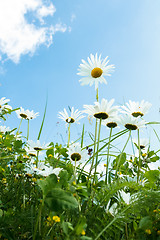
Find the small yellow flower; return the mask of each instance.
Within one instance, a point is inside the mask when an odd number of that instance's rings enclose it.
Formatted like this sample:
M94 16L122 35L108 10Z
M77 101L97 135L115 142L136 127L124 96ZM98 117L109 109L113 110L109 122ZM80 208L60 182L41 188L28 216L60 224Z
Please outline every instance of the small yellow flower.
M0 134L0 138L2 138L2 134Z
M107 167L107 164L104 164L104 167Z
M25 155L23 155L24 160L25 159L29 159L29 156Z
M8 183L7 182L6 178L2 178L2 183L4 184Z
M31 178L32 176L32 174L27 173L26 176Z
M50 158L54 156L51 154L49 154L48 157L50 157Z
M47 221L51 222L52 221L50 215L48 218L47 216Z
M10 152L12 149L11 147L7 147L7 148Z
M53 216L52 220L53 218L53 221L58 222L60 222L60 218L57 216Z
M71 183L74 185L76 185L76 182L74 181Z
M146 229L145 232L150 235L151 234L151 230L150 229Z
M156 209L154 210L153 211L153 212L157 212L157 209Z
M84 235L86 234L84 230L82 230L81 234Z
M35 182L38 180L36 178L32 178L32 181Z
M143 152L142 157L146 157L147 155L148 154L144 153Z

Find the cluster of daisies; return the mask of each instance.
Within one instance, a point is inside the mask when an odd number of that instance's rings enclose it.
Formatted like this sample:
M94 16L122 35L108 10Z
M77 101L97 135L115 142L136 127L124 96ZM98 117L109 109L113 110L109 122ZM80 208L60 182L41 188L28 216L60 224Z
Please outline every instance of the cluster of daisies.
M146 126L147 122L142 117L147 113L151 106L150 103L143 100L140 102L135 102L130 100L126 105L120 106L114 106L114 98L109 101L103 98L100 103L98 100L92 105L84 105L84 110L80 111L77 109L71 108L70 113L64 108L64 110L59 112L58 117L64 121L70 128L70 124L77 123L79 124L80 120L85 117L84 114L87 114L90 121L94 119L99 120L102 124L111 129L122 125L129 130L136 130ZM83 60L79 67L78 71L78 75L82 77L79 81L80 81L81 85L95 85L95 90L98 91L99 83L103 83L107 84L105 77L111 75L111 73L114 69L114 65L109 65L108 56L104 59L101 58L101 55L96 54L95 56L91 54L88 58L88 62ZM67 152L69 157L70 161L79 161L83 162L89 159L89 154L87 149L82 149L80 143L69 143ZM27 154L33 157L37 157L42 151L49 148L49 144L45 144L41 145L38 139L38 142L27 141L25 149ZM34 113L34 111L24 110L22 107L16 111L18 118L28 120L28 121L37 117L40 113ZM39 163L35 164L30 164L30 170L33 169L41 174L46 172L50 173L54 171L48 165L40 164L42 166L36 165ZM0 101L0 111L1 115L4 111L12 110L11 106L8 105L9 99L2 98ZM5 132L10 130L4 126L0 126L0 131L4 133ZM29 166L26 167L29 168Z
M100 102L95 102L94 105L84 105L84 110L79 112L77 108L74 112L74 108L72 108L72 110L70 114L69 115L65 108L63 112L59 112L59 117L67 123L69 124L74 123L78 123L79 125L79 120L83 118L84 118L84 113L88 114L88 118L91 119L95 118L101 120L103 125L107 126L109 128L114 128L120 125L123 125L126 129L133 130L139 129L146 126L147 122L143 119L142 118L148 111L150 109L151 105L150 103L143 100L140 102L128 101L130 102L125 105L121 106L113 106L114 100L115 99L113 99L109 101L103 98Z

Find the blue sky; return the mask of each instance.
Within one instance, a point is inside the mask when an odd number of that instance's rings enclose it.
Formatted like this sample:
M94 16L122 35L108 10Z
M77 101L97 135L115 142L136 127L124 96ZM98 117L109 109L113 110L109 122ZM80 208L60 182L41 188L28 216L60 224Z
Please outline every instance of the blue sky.
M10 99L10 105L15 108L21 106L25 109L33 110L40 113L40 117L32 121L30 125L30 138L36 140L42 120L47 93L48 95L48 102L47 113L44 128L42 134L42 141L61 141L60 132L64 134L66 130L63 122L57 118L58 111L62 111L64 107L73 106L81 110L84 104L92 104L95 100L95 92L94 87L84 86L80 86L77 70L82 58L86 60L90 53L101 53L103 58L109 55L110 63L115 65L115 70L111 77L107 77L108 85L101 85L99 90L100 94L100 99L103 97L109 100L115 98L115 104L123 104L129 100L140 101L143 99L152 103L152 108L146 118L149 121L160 121L160 115L159 111L160 103L159 83L160 75L160 4L159 0L136 0L132 1L124 0L76 0L51 1L31 0L30 2L35 2L40 9L46 5L48 10L45 12L48 16L42 14L37 16L43 17L44 23L40 22L40 18L37 17L35 8L31 10L23 9L24 18L27 23L34 26L33 33L26 40L24 47L24 51L19 47L24 38L17 39L25 33L18 33L18 29L14 36L7 36L3 39L3 30L0 36L0 48L1 62L0 69L1 97L6 97ZM32 49L29 43L33 40L34 30L41 29L45 27L46 29L45 41L42 41L42 36L36 44ZM15 114L5 123L11 127L18 127L19 121ZM10 11L10 17L16 9L20 0L7 0L9 4L15 2ZM15 48L14 43L17 44L18 60L13 53ZM81 130L81 126L74 126L74 130L77 134ZM3 21L6 26L12 23L9 17L7 22ZM3 16L6 12L5 6L1 6ZM27 125L24 121L22 127L25 133ZM5 49L3 43L9 46ZM50 15L49 9L54 14ZM46 44L51 44L47 48ZM160 129L156 127L158 133ZM58 26L55 33L56 26Z

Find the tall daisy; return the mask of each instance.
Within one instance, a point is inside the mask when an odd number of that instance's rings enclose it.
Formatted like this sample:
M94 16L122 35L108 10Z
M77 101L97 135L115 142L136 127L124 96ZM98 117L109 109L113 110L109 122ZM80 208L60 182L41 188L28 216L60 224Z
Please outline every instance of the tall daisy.
M125 126L124 127L130 130L136 130L140 128L145 127L147 123L145 120L143 120L139 117L136 118L131 115L123 115L125 116L121 117L121 124Z
M93 117L104 120L110 117L111 117L115 116L116 112L117 114L118 108L117 106L112 106L114 102L114 99L113 99L109 101L107 101L107 100L103 98L101 101L101 103L97 102L95 102L95 105L84 105L85 110L83 111L89 115L89 119L91 116L91 118Z
M18 118L23 119L30 120L35 118L39 115L38 111L37 113L34 113L33 109L32 111L27 110L29 109L25 110L21 107L20 108L20 109L16 111L16 113L18 117Z
M108 56L103 60L101 59L101 55L98 56L96 52L96 55L90 54L90 59L88 56L88 62L82 59L82 62L79 67L78 71L80 71L77 74L83 77L78 81L82 84L80 85L88 85L93 86L91 85L95 84L95 90L98 89L98 85L99 83L103 83L107 84L107 82L105 78L105 76L109 76L112 74L110 74L113 70L114 69L114 65L108 65L109 62L108 57Z
M151 107L152 105L151 103L147 102L146 103L143 99L141 102L137 102L129 100L129 103L126 103L126 106L123 105L121 108L122 108L122 112L121 110L122 113L130 114L134 117L138 117L139 116L141 117L145 115Z
M0 111L5 110L9 110L7 109L12 110L12 108L9 104L8 106L8 102L11 100L9 99L4 98L6 97L2 97L0 100Z
M29 148L31 148L35 150L35 151L39 151L46 150L48 147L49 149L49 143L47 144L43 143L42 145L38 139L36 142L35 142L31 140L29 140L28 143Z
M72 123L77 122L75 123L79 124L79 120L83 118L85 116L83 116L81 111L78 111L78 109L74 110L74 106L73 108L72 106L71 111L69 115L65 108L64 109L63 113L62 111L60 112L59 113L58 117L67 123Z

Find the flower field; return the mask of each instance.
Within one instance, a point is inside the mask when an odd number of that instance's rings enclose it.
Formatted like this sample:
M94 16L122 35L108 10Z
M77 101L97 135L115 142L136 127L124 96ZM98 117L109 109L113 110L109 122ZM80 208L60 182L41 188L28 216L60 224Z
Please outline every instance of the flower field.
M159 168L152 169L153 165L159 162L159 150L155 151L150 144L155 139L144 138L144 132L152 126L155 138L160 141L159 137L154 128L154 124L160 124L156 122L147 122L145 118L153 104L143 100L141 102L131 101L120 106L114 105L115 99L106 99L99 94L99 84L107 84L106 78L114 71L114 64L109 65L108 57L102 60L101 56L91 54L87 61L83 60L78 69L79 80L82 86L86 85L95 86L95 102L91 105L84 104L82 111L72 107L58 112L57 116L66 126L68 137L67 143L63 145L56 142L42 143L40 139L45 119L45 111L36 142L29 138L29 126L40 114L18 106L15 110L10 105L10 100L5 97L0 98L0 116L1 120L0 133L0 228L0 239L17 240L25 239L38 240L47 240L51 239L62 240L146 240L160 239L160 172ZM7 118L15 113L21 122L12 130L7 124ZM81 124L82 128L80 137L72 139L72 128L73 124ZM21 125L25 120L28 124L26 136L21 131ZM90 121L92 132L87 131L84 121Z

